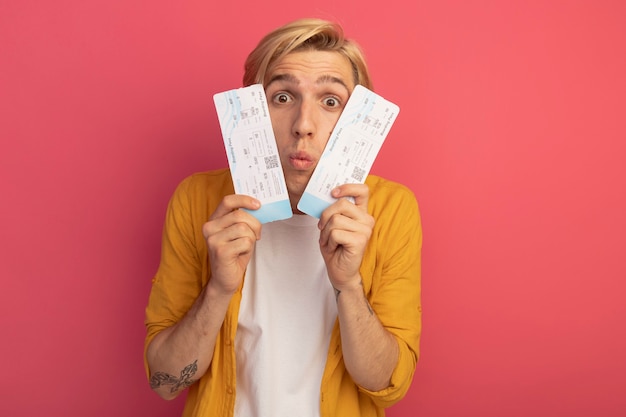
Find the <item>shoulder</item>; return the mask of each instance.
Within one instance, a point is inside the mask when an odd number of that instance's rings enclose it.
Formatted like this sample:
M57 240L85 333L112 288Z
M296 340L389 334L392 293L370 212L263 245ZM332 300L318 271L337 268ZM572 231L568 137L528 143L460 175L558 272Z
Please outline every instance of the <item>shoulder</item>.
M218 170L194 173L182 180L177 187L171 200L171 204L180 208L186 208L191 211L199 211L203 213L209 210L210 214L219 204L224 196L235 193L229 169L220 169Z
M376 258L384 263L393 259L400 259L412 263L416 261L419 263L419 254L422 244L422 226L420 212L415 195L407 186L375 176L369 176L366 182L370 191L368 206L368 212L375 218L375 225L370 241L371 248L377 253ZM410 254L409 259L404 255Z
M232 181L229 168L215 170L195 173L182 180L178 187L180 189L190 192L202 190L205 192L214 192L218 193L222 191L228 192L232 192L233 188Z
M366 184L369 188L370 193L368 209L376 217L383 214L388 214L397 213L398 210L412 212L417 215L419 211L415 196L411 189L404 185L375 175L369 175L366 180Z
M175 196L181 197L185 196L194 199L209 199L216 198L220 201L223 196L234 193L231 175L229 169L219 169L210 171L194 173L181 181L177 187L175 192Z

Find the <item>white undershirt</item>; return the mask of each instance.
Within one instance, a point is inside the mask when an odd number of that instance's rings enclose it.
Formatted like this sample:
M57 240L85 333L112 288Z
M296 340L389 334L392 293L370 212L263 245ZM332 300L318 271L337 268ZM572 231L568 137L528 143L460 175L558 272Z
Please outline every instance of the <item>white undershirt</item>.
M291 219L263 224L261 240L257 241L255 251L246 272L235 342L237 367L237 385L235 411L236 417L294 417L319 417L320 387L333 325L337 316L337 310L333 292L319 248L319 232L316 219L305 215L294 215Z

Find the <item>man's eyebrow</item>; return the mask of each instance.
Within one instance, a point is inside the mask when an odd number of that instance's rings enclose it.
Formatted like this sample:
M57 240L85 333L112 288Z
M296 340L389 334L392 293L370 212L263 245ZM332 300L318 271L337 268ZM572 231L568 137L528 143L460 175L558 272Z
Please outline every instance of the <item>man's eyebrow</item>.
M316 84L331 83L336 83L342 85L347 91L351 91L350 90L348 86L343 79L330 75L322 75L321 77L316 80Z
M272 77L267 84L266 88L272 84L273 82L284 81L288 83L297 85L301 83L294 75L287 73L277 74ZM317 84L332 83L341 84L349 93L350 89L344 80L338 77L330 75L321 75L315 82Z
M266 86L266 88L274 82L281 81L285 81L292 84L299 84L299 80L294 76L292 74L286 73L282 73L284 74L277 74L273 76L272 77L268 82Z

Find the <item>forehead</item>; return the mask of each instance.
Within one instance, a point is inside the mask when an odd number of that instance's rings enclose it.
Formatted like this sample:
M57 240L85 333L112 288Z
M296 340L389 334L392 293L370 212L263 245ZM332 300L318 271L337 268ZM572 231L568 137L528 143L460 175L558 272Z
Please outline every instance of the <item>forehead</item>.
M277 79L282 80L289 80L293 82L318 82L334 80L343 84L351 91L354 87L354 80L352 66L349 60L343 55L338 52L332 51L307 50L303 51L292 52L274 63L269 69L266 79L266 85Z

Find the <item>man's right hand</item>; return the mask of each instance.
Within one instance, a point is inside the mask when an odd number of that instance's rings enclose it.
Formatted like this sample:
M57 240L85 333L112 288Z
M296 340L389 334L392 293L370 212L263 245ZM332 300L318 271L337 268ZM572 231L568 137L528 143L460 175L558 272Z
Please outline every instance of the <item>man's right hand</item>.
M240 286L244 273L254 249L256 241L261 238L261 223L249 213L240 208L255 210L260 208L260 202L252 197L244 195L238 195L232 194L225 197L210 218L208 222L203 225L203 234L206 239L211 270L211 279L208 284L220 293L232 295Z
M241 208L255 210L260 207L260 202L250 196L236 195L227 195L222 201L203 228L203 233L207 244L212 276L186 315L175 324L160 331L148 346L146 354L151 376L151 386L158 394L167 399L175 398L185 388L204 375L211 363L217 337L223 322L232 296L241 284L244 273L254 249L256 241L260 239L261 225L259 221Z

